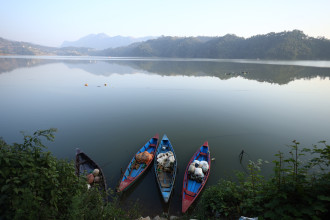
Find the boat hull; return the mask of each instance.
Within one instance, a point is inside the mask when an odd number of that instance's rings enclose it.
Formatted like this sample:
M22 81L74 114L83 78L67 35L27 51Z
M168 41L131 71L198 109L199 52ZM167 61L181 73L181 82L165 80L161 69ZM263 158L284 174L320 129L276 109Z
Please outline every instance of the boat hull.
M173 190L176 177L177 169L177 159L172 145L166 134L165 134L160 142L156 152L154 167L156 176L157 183L164 201L167 204L171 196ZM173 170L169 171L171 172L166 172L162 170L158 169L158 166L157 157L159 154L168 152L172 151L175 160L173 166Z
M136 161L135 154L132 159L128 165L120 181L119 187L117 188L117 192L121 192L125 191L135 183L143 174L148 168L151 164L155 156L155 154L158 144L159 135L157 134L147 142L136 154L136 155L145 151L146 151L152 155L152 160L148 162L148 163L144 165L140 165L138 168L134 166Z
M76 151L75 166L76 174L78 177L82 175L85 175L90 173L95 169L99 169L99 175L97 176L101 177L101 179L99 183L98 182L100 188L105 192L107 191L107 185L105 176L103 171L99 165L91 159L88 155L81 151L77 147ZM107 196L105 196L106 198L107 200Z
M183 184L182 193L182 213L185 213L188 209L193 203L199 195L204 187L210 174L211 164L209 146L207 140L195 153L189 162L185 171ZM209 167L208 171L204 174L204 177L201 182L194 180L190 178L188 172L190 164L195 160L204 161L208 162Z

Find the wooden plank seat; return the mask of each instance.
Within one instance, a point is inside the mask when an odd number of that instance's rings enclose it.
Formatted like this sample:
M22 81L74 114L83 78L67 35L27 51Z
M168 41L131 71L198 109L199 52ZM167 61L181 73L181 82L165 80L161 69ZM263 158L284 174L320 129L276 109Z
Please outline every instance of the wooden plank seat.
M162 171L160 172L158 172L159 179L161 186L165 188L169 188L171 185L171 173L166 172Z
M171 190L171 188L169 186L168 188L164 188L163 191L166 192L170 192Z
M188 195L193 197L196 196L196 193L190 191L186 189L183 191Z
M80 165L81 165L87 162L87 160L82 160L84 161L81 161L77 164Z

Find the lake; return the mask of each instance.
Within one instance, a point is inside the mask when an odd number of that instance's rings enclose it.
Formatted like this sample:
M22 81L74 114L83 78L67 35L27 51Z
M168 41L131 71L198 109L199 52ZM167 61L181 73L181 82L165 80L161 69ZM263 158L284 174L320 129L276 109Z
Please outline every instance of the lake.
M101 165L106 176L109 187L114 189L120 178L120 168L125 169L133 156L157 132L161 137L166 133L173 144L178 160L178 172L173 196L169 205L164 205L156 183L154 171L150 169L138 182L121 197L122 205L126 206L138 200L143 206L143 214L153 216L167 210L172 215L178 215L181 210L181 194L184 171L188 162L194 153L205 141L209 141L211 157L216 159L212 163L208 186L216 184L220 178L233 178L233 170L242 170L238 156L242 150L248 153L244 161L262 159L272 161L279 150L286 152L293 139L297 140L306 148L322 140L330 141L330 61L273 61L249 60L176 59L92 57L37 57L13 56L0 58L0 134L7 143L23 142L21 131L31 134L38 129L58 128L54 143L45 143L56 157L74 160L75 149L79 147ZM271 169L271 165L265 165L265 173Z

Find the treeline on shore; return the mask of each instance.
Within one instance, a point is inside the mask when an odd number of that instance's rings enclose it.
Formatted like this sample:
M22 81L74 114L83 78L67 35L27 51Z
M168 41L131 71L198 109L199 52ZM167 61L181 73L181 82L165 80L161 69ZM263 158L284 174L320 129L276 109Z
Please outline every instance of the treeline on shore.
M323 141L311 148L301 148L299 142L295 141L289 146L289 153L278 152L274 161L273 175L267 178L261 175L260 170L265 161L249 161L245 172L236 172L237 180L220 180L218 184L205 189L195 209L188 213L178 218L183 219L195 218L202 219L237 219L241 216L257 216L261 219L328 219L330 214L330 174L329 170L330 160L330 146ZM118 198L111 189L107 192L110 199L106 204L103 196L96 188L86 189L86 178L77 178L73 163L56 158L46 150L46 146L41 141L41 137L53 142L55 129L37 131L32 135L25 135L23 144L14 143L10 145L0 138L0 207L0 219L137 219L140 215L137 203L128 210L124 210L119 206Z
M142 42L134 43L128 46L98 50L92 48L74 47L65 47L61 48L47 47L21 42L10 41L0 38L0 55L72 55L107 56L130 57L155 57L178 58L202 58L225 59L264 59L287 60L330 60L330 40L323 37L316 38L307 36L301 30L295 30L276 33L272 32L264 35L258 35L248 38L239 37L235 35L228 34L221 37L176 37L164 36L154 39Z
M228 34L222 37L161 37L157 39L151 40L145 42L133 44L127 47L123 47L105 50L100 52L96 52L95 55L112 56L126 56L149 57L166 57L189 58L204 58L227 59L260 59L293 60L320 60L330 60L330 40L323 38L317 38L309 37L299 30L293 31L276 33L272 32L265 35L258 35L246 39L235 35Z

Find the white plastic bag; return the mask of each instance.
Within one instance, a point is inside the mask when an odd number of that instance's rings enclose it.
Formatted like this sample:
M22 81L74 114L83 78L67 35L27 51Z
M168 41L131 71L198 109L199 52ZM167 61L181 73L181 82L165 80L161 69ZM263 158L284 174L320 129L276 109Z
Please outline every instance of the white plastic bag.
M174 155L172 151L168 151L167 153L169 157Z
M200 164L202 167L203 172L206 173L209 169L209 165L207 161L201 161Z
M157 159L157 163L163 166L165 162L166 159L164 157L160 157L162 158Z
M173 163L174 165L175 160L174 155L172 151L169 151L165 153L160 153L157 157L157 163L164 167L164 168L168 168L172 167Z
M168 161L169 159L170 163L174 163L175 161L175 159L173 155L171 155L170 157L169 155Z
M196 160L194 160L193 163L195 163L195 167L202 167L200 165L200 161Z
M166 155L163 153L161 153L157 155L157 159L164 157Z
M194 173L196 177L203 178L204 176L204 172L203 174L202 168L195 168L195 173Z
M188 170L188 173L194 174L195 172L195 163L191 163Z

